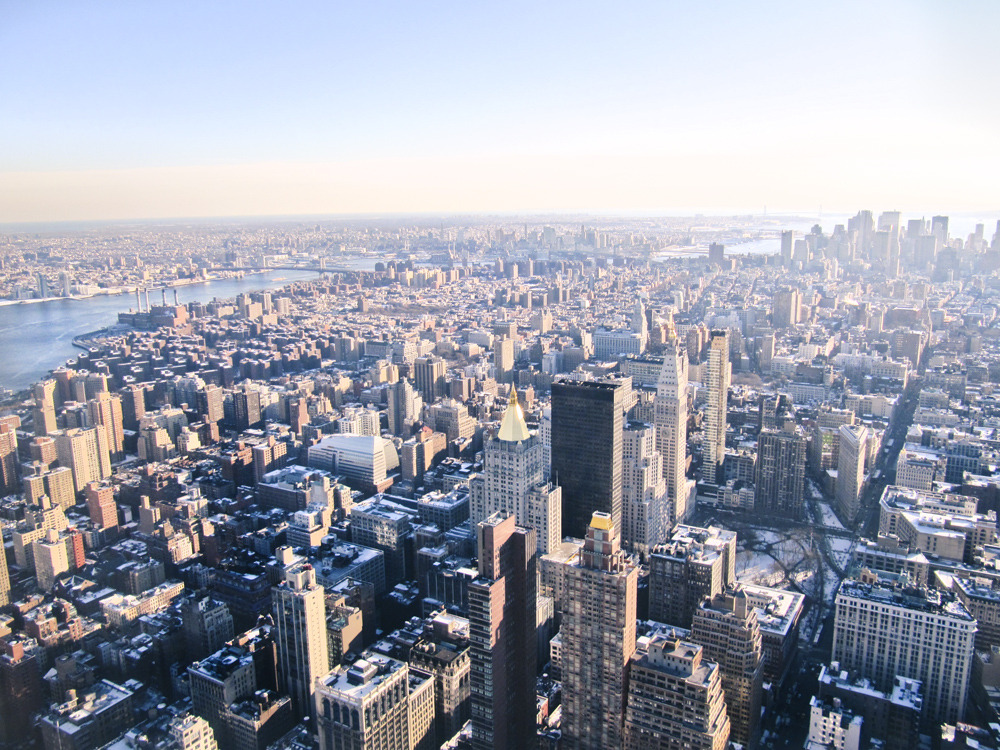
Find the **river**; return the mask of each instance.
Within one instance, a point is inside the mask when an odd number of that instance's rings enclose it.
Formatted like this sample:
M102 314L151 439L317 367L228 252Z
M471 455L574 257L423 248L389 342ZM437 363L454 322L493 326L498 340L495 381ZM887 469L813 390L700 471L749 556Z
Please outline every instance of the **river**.
M0 387L16 391L27 388L80 351L71 344L74 337L115 324L118 313L135 307L135 295L126 293L112 296L99 296L83 299L57 299L41 302L0 306ZM197 301L207 302L214 298L232 298L241 293L277 289L294 281L317 278L317 273L308 271L277 270L272 272L250 274L241 279L218 280L176 287L178 299L181 303ZM159 304L162 300L160 290L150 292L150 304ZM173 303L174 289L167 289L167 303Z

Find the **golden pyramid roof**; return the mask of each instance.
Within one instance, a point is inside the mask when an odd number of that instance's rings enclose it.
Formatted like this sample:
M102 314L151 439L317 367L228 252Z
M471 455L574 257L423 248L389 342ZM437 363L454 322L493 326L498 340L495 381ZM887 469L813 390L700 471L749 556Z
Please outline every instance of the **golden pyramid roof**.
M529 438L530 434L524 418L523 411L517 399L516 388L512 387L508 406L504 414L498 436L500 440L511 442L520 442Z

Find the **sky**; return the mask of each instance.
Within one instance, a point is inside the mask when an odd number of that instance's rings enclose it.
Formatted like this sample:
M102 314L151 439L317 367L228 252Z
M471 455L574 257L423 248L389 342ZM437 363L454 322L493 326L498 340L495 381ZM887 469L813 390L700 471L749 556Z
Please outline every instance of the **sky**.
M1000 48L992 39L1000 21L1000 4L994 0L878 2L686 2L455 2L370 0L351 2L159 1L117 2L0 0L0 222L133 219L171 217L438 212L710 212L902 210L1000 212Z

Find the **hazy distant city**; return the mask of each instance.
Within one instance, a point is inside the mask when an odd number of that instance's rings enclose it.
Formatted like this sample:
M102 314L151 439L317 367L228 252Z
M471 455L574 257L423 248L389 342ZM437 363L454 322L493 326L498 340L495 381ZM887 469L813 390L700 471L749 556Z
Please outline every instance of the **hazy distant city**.
M128 224L7 232L0 242L0 314L5 397L0 418L0 514L6 555L0 556L0 738L4 747L54 750L436 748L825 748L993 747L1000 732L1000 560L998 441L1000 222L976 222L960 235L948 217L861 211L834 223L808 216L371 218Z

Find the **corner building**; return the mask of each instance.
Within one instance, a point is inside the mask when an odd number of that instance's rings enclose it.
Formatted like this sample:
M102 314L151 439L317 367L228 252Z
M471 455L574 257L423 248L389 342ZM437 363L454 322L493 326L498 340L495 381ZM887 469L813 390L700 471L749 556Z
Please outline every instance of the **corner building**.
M625 750L724 750L728 742L730 730L719 665L703 658L703 649L700 645L657 634L646 643L641 643L631 658L624 744Z

